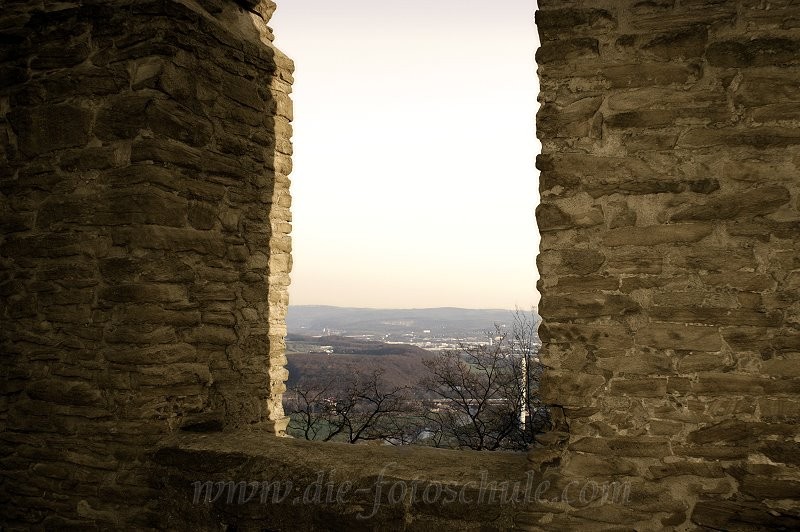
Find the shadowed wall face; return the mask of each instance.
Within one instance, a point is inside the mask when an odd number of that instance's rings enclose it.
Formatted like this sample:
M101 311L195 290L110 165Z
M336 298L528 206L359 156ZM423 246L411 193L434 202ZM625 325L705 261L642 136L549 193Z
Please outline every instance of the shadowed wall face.
M290 170L291 62L272 47L267 21L275 6L270 2L81 2L9 2L0 13L0 215L1 371L0 414L4 525L80 526L90 522L144 524L158 496L149 490L139 467L144 452L163 435L180 428L201 432L246 426L279 433L285 425L280 400L284 378L283 337L290 259L288 174Z
M611 523L674 526L689 518L696 524L729 529L749 523L776 524L785 511L783 525L797 526L799 483L796 422L800 419L800 329L798 238L800 226L800 91L800 11L789 2L731 1L634 2L540 0L537 18L542 45L537 54L541 87L537 131L544 147L539 159L542 201L536 213L543 240L539 260L544 363L550 367L543 390L548 401L564 406L571 439L564 473L579 474L602 470L612 475L638 475L652 500L628 513L595 511L592 517Z
M316 519L354 527L389 529L401 521L411 529L463 530L477 527L534 530L747 530L800 528L800 470L797 451L800 414L800 265L797 255L800 220L800 111L797 84L800 77L800 12L788 3L704 0L649 2L610 0L541 0L536 18L543 44L537 54L541 86L538 134L544 147L538 161L542 202L536 213L543 240L539 257L544 374L541 391L546 401L563 409L558 430L542 435L524 464L498 458L509 469L529 468L542 490L534 501L509 508L475 503L471 513L447 504L416 505L405 500L370 522L359 522L345 505L323 508L251 504L249 509L219 501L202 509L230 526L283 528L300 523L312 530ZM167 444L154 459L165 468L179 520L199 515L185 486L199 477L238 481L248 477L299 480L331 459L344 478L371 485L364 463L374 465L376 457L359 448L308 446L303 459L280 452L281 442L251 453L230 436L213 443L183 437ZM442 474L457 485L478 472L465 453L441 455ZM416 469L429 450L382 451L387 462L408 463L408 477L431 475Z

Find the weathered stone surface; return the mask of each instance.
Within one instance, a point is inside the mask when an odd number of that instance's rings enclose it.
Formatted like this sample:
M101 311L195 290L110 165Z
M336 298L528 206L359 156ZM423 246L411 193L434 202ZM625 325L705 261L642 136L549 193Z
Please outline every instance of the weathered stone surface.
M670 127L685 123L700 123L704 124L722 122L730 119L730 113L723 102L716 102L716 105L703 107L693 106L671 106L667 109L653 108L642 108L611 114L604 119L604 125L611 128L635 128L646 129Z
M800 144L800 133L795 129L776 127L759 127L744 129L710 129L698 128L690 130L680 137L677 145L688 148L708 148L722 146L734 147L747 146L759 149L778 149Z
M771 276L744 272L737 272L737 275L723 274L714 274L702 275L701 278L705 284L716 287L728 287L747 292L762 292L774 288L776 284L775 280ZM740 301L744 307L744 302Z
M124 302L151 303L155 302L170 303L186 300L187 296L186 287L180 285L166 284L142 284L121 284L109 287L101 290L98 295L99 300L113 302Z
M686 255L678 256L675 261L679 265L698 270L719 271L736 271L748 268L755 268L757 264L752 250L748 249L744 250L732 248L710 248L705 246L701 249L694 249L688 252Z
M177 339L174 328L167 326L159 326L152 324L139 324L135 325L118 325L109 327L104 333L103 338L107 343L114 344L151 344L156 345L170 343L174 343Z
M139 281L172 282L192 282L196 280L196 275L188 263L175 256L157 257L135 257L128 256L116 258L107 258L99 261L99 269L103 279L109 284L128 283Z
M689 326L684 324L671 324L653 323L640 328L636 333L636 340L637 344L664 349L688 350L697 351L719 351L722 346L722 340L718 329L714 327Z
M144 95L138 96L122 95L111 100L109 106L99 111L97 117L94 131L97 136L103 140L129 139L135 137L141 129L146 129L146 110L153 100L152 96Z
M597 375L588 375L584 374L572 375L566 373L558 374L551 370L542 380L539 388L543 398L554 399L558 399L560 403L569 406L582 404L583 397L594 392L605 383L605 379L601 376Z
M625 456L607 445L623 433L632 447L660 436L668 445L650 455L659 462L637 462L638 470L630 475L650 477L671 485L676 504L665 500L661 516L599 514L597 520L633 529L694 528L751 530L788 519L781 509L766 517L766 506L742 502L793 493L800 478L788 464L796 463L790 450L776 442L796 439L798 372L800 350L793 335L799 323L800 265L795 259L798 224L799 115L797 29L789 2L731 2L696 0L617 3L574 0L540 3L540 10L559 18L563 13L608 10L608 25L586 18L574 32L563 27L542 32L546 48L539 58L542 107L538 131L544 149L539 157L542 232L540 260L543 362L571 385L546 384L547 400L564 406L571 433L569 458L591 454ZM596 250L605 258L580 272L562 268L561 256L569 250ZM572 508L562 514L544 513L530 523L541 529L580 528ZM620 293L628 295L637 308L604 313L589 303ZM602 375L606 383L578 399L574 390L582 377ZM580 205L585 213L600 205L604 224L581 225L573 210ZM748 469L747 460L764 463L762 454L780 465L769 471ZM559 44L575 39L586 45L557 56ZM570 116L570 110L601 97L602 105ZM731 499L720 506L707 497ZM638 511L650 504L641 499L634 506ZM597 41L598 58L592 59L593 41ZM719 460L732 464L723 471ZM589 509L579 518L591 519Z
M123 347L111 348L103 351L103 355L105 359L112 363L129 365L154 365L158 366L178 362L189 362L196 359L196 350L191 344L176 344L151 347L139 347L135 348Z
M616 26L616 20L610 11L599 9L568 9L544 10L537 11L535 19L541 37L543 41L560 38L564 30L568 30L576 34L591 33L596 31L601 32Z
M541 303L541 311L553 319L611 316L616 316L636 312L640 309L639 304L626 296L618 295L587 292L588 293L574 293L551 297Z
M755 241L767 242L773 237L783 239L793 239L800 229L800 222L796 221L786 222L777 222L773 221L768 218L756 218L756 221L748 222L733 222L727 225L726 232L732 236L749 238Z
M539 326L539 335L543 341L551 344L566 343L577 343L603 349L624 349L633 345L633 338L628 328L618 324L600 325L578 324L563 324L544 322Z
M537 223L541 232L561 229L572 226L573 222L571 217L560 209L558 206L550 204L542 204L537 207L536 213L537 219Z
M745 104L749 107L778 103L797 102L798 98L796 90L796 78L791 71L774 70L768 73L753 71L745 71L743 79L737 88L735 96L737 103Z
M778 479L767 476L746 475L741 482L741 491L757 499L780 499L797 500L800 496L800 482L789 480Z
M544 105L537 115L537 133L540 137L545 135L559 137L590 136L592 132L594 118L602 102L602 98L594 97L582 98L563 107L558 107L554 105Z
M651 316L661 321L714 325L741 325L771 327L780 326L782 319L781 313L776 311L766 311L758 309L736 309L713 307L686 307L658 306L651 309Z
M701 373L697 383L693 383L691 387L693 391L703 395L730 395L734 394L751 395L760 395L764 393L766 388L770 385L770 381L758 375L719 373Z
M563 274L585 275L598 271L605 261L605 257L600 251L592 250L569 249L560 251L546 252L541 253L537 258L537 263L541 269L544 265L557 267Z
M615 476L619 475L632 476L638 474L637 467L633 461L625 459L610 457L605 457L589 454L576 454L571 456L568 464L562 468L562 472L566 475L598 477Z
M0 247L0 253L4 256L43 258L86 256L95 257L104 255L108 248L108 241L106 237L83 235L78 234L50 233L7 237Z
M619 395L639 397L663 397L667 391L667 378L655 379L657 378L639 379L627 377L623 379L612 379L609 383L609 393L613 395Z
M669 454L669 447L667 442L659 439L637 438L587 438L577 440L570 444L570 449L577 451L603 455L630 457L647 457L660 458Z
M117 147L92 147L67 151L60 154L59 165L64 170L69 171L102 170L122 166L126 163L124 149Z
M769 398L765 397L758 400L759 409L762 419L766 421L776 422L797 423L800 418L800 401L792 401L780 398Z
M613 275L632 274L639 276L639 277L622 277L622 283L623 285L633 280L647 281L651 278L640 277L644 275L656 275L662 273L665 260L665 256L662 252L647 250L643 250L640 248L635 250L617 249L612 251L607 251L608 255L606 266L608 273Z
M35 381L26 387L25 392L32 399L38 400L50 403L83 406L90 406L101 404L101 395L99 390L90 383L78 381L68 381L52 379Z
M177 227L184 226L186 222L186 201L178 196L147 188L135 188L110 191L95 195L69 196L48 199L41 205L36 225L42 229L69 224L98 225L102 226L140 224L150 224Z
M584 59L592 59L599 56L599 47L598 40L593 38L577 38L566 41L560 40L557 42L544 42L536 52L536 62L543 64L548 63L574 61Z
M671 220L676 221L703 220L727 219L744 216L753 216L767 214L773 212L782 205L788 203L790 196L789 191L781 186L767 186L747 190L734 194L717 196L710 199L706 204L687 207L672 215Z
M720 353L692 353L681 358L677 365L678 370L684 374L689 374L704 371L711 371L727 369L733 369L734 363L727 355Z
M691 517L693 523L714 529L745 530L749 529L766 528L791 530L800 526L800 518L787 512L776 511L764 505L757 503L736 501L716 500L697 502Z
M84 2L55 5L23 1L2 6L0 29L0 236L0 342L4 356L0 394L0 446L4 459L0 481L1 499L21 511L2 513L0 528L157 529L159 501L144 463L155 442L182 425L186 416L215 412L225 427L256 426L275 433L286 428L279 402L285 376L280 366L289 260L270 261L270 238L288 255L289 207L287 154L291 154L290 62L269 44L271 35L264 20L275 6L270 1L252 2L245 11L231 2L118 2ZM250 274L264 280L261 290L248 293L249 303L238 297ZM270 277L251 271L262 263L273 268ZM238 348L234 369L224 349ZM227 249L238 246L244 252L232 261ZM246 243L263 251L251 261Z
M194 328L186 334L186 340L190 343L203 343L219 345L230 345L235 344L237 340L237 336L233 329L229 327L224 327L206 325Z
M603 240L604 244L612 247L629 245L640 246L652 246L662 244L672 244L688 242L697 242L710 235L713 229L711 225L699 223L691 223L689 224L675 224L644 227L622 228L606 232Z
M648 39L647 42L641 45L642 50L663 59L669 60L683 58L692 58L702 56L705 51L708 34L707 28L701 25L700 25L663 34Z
M794 465L800 465L800 456L796 451L796 443L791 441L766 441L761 445L760 450L771 460L776 463L782 463Z
M208 118L194 115L180 103L169 100L155 99L148 107L146 113L147 126L156 134L177 140L193 146L204 146L210 142L213 132L213 126Z
M609 228L615 228L619 227L632 226L636 224L637 216L636 212L632 209L624 202L608 202L610 203L602 208L608 223Z
M693 65L662 64L654 63L648 65L644 68L638 64L612 66L601 69L600 76L604 83L609 85L613 88L636 88L640 87L679 84L687 83L700 78L700 69Z
M558 287L565 292L576 292L599 291L605 290L608 291L616 291L619 287L619 280L612 277L584 276L566 276L559 279Z
M597 362L598 367L612 371L616 374L659 375L663 375L671 373L672 367L672 362L670 358L664 355L648 355L639 353L629 356L617 356L599 359Z
M718 464L711 464L702 462L684 461L672 462L649 467L648 470L650 476L655 479L665 478L675 476L691 476L709 478L716 478L724 476L724 469Z
M167 387L191 385L207 386L211 383L212 377L208 365L201 363L186 363L172 362L161 367L145 366L137 368L137 372L130 375L134 387L147 387L151 386L162 387ZM203 389L197 389L195 393L201 393Z
M20 150L26 155L31 157L56 150L86 145L89 140L90 128L92 117L90 110L67 104L16 110L9 115L9 121L17 136Z
M744 41L723 41L714 43L708 47L706 56L710 64L714 66L739 68L746 67L754 67L772 65L785 65L796 64L800 62L800 40L781 38L757 38Z
M644 162L636 160L629 160L622 157L610 157L598 155L590 155L578 153L554 153L537 155L536 166L542 173L540 186L544 192L556 186L562 187L573 187L584 181L590 182L603 179L614 179L635 182L646 176L652 175L656 171Z
M192 227L196 229L205 230L213 229L217 222L218 215L216 210L210 204L196 202L190 205L188 212L188 220Z
M730 23L734 21L737 13L736 6L729 3L704 0L688 2L680 8L676 8L675 3L671 0L662 0L660 1L636 1L631 7L635 15L631 22L632 27L639 31L663 31L667 29L681 30L696 25L708 25Z
M348 502L366 508L373 504L371 490L382 471L389 484L415 482L420 495L413 505L381 499L381 507L373 518L375 523L389 523L407 518L421 523L424 529L437 528L456 530L475 523L511 522L510 517L518 513L516 505L497 504L503 486L485 486L480 502L480 473L473 485L463 475L464 470L485 471L487 479L506 478L513 484L520 478L520 489L525 490L527 461L524 452L501 457L496 453L462 452L460 458L461 477L455 476L453 467L442 461L441 450L418 448L409 454L406 449L389 446L349 446L333 443L322 453L316 443L288 438L276 438L243 431L235 434L199 435L179 434L181 442L162 447L156 453L155 462L161 476L170 480L163 486L181 515L186 515L200 524L208 519L206 512L217 506L226 516L232 510L249 524L255 525L268 521L283 528L300 527L304 529L330 528L330 518L341 515L339 524L349 528L357 528L364 519L357 519L349 504L324 505L324 510L310 512L288 502L262 504L258 498L235 509L236 501L230 505L223 501L213 505L193 505L191 493L182 488L194 476L233 479L249 475L272 479L275 470L287 471L287 478L294 478L293 485L313 491L318 471L327 471L325 480L337 485L346 480L353 483L347 495ZM421 495L427 487L436 483L464 492L464 502L455 502L441 514L443 505L438 502L425 503ZM351 469L353 452L366 453L365 459ZM532 479L532 490L543 480L538 473ZM427 471L425 479L417 477L419 470ZM307 456L303 463L294 459L298 455ZM430 488L428 502L435 491Z
M223 256L225 252L225 244L217 233L192 229L145 226L135 230L127 228L122 228L112 234L115 245L126 245L144 249L157 249L177 251L194 251L198 253L219 256Z
M755 109L752 113L753 120L759 123L766 124L781 124L792 123L800 118L800 106L796 103L785 103L769 105Z

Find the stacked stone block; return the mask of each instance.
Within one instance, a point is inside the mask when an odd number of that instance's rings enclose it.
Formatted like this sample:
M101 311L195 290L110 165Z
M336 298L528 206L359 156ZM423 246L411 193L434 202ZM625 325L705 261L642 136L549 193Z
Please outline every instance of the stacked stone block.
M289 176L292 63L272 46L267 22L275 6L270 2L88 1L77 2L6 1L0 13L0 271L0 373L0 499L4 501L0 527L32 527L147 526L154 523L158 498L142 466L156 441L175 430L210 431L235 428L282 432L286 423L279 403L285 377L283 344L290 252Z
M553 514L539 508L528 520L532 526L559 530L591 521L598 527L750 529L778 526L797 527L800 519L800 261L800 9L794 2L750 0L597 1L540 0L536 19L542 43L537 55L541 88L537 130L543 148L538 160L542 201L536 213L542 237L539 260L544 361L548 368L542 390L547 400L563 407L569 437L560 470L562 483L587 476L632 481L633 503L626 508L593 505L577 510L554 506Z

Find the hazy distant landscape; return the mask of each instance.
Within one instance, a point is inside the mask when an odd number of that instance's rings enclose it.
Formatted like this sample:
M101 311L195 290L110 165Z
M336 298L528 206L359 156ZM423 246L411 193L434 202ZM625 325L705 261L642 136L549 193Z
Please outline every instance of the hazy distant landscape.
M439 350L456 348L460 342L475 343L487 341L487 332L493 329L495 324L510 330L514 317L514 311L498 309L433 308L427 309L377 309L316 306L289 306L287 318L287 368L289 372L288 389L321 380L340 378L358 371L366 373L381 369L385 381L398 385L415 384L425 373L424 360Z
M415 346L404 344L387 344L380 342L336 336L315 337L296 335L290 335L287 339L287 368L289 372L288 388L313 385L319 382L347 377L357 372L368 374L380 369L386 382L399 386L416 384L424 374L423 360L432 356L431 352Z
M336 334L350 336L357 336L361 335L391 337L412 334L423 334L423 331L431 331L426 335L457 337L474 337L492 328L495 323L510 326L513 320L513 311L501 309L465 309L448 307L419 309L378 309L339 307L311 305L289 306L286 320L289 334L319 335L326 334Z

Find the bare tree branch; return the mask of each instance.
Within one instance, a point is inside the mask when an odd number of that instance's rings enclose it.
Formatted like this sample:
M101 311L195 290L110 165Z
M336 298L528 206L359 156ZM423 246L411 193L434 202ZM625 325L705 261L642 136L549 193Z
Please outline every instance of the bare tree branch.
M498 324L487 335L486 343L460 344L458 349L440 352L434 357L423 361L429 372L417 391L405 386L387 386L380 370L365 374L355 371L347 377L294 389L286 406L291 415L290 429L306 439L355 443L362 441L380 441L393 444L421 443L441 447L469 448L479 450L526 449L549 423L548 414L538 397L541 366L537 357L536 321L533 311L529 314L516 310L510 331Z

